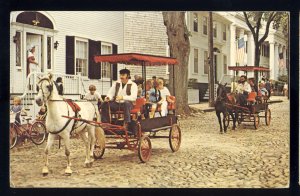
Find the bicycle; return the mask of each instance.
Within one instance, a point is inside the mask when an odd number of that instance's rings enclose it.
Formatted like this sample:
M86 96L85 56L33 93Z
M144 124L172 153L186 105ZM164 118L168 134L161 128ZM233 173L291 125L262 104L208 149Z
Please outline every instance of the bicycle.
M27 138L31 140L34 144L39 145L40 145L45 141L46 135L46 128L44 123L40 120L34 120L32 124L29 122L32 118L30 116L26 117L23 116L25 115L21 115L22 117L22 121L26 120L27 122L26 124L20 124L16 122L15 118L18 112L16 113L12 113L11 111L10 116L10 149L14 148L18 142L22 137L25 139Z

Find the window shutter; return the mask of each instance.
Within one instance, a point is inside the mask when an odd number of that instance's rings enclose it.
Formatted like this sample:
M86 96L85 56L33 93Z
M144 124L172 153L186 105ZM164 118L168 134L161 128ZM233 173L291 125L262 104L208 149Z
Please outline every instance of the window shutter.
M66 74L70 74L74 75L75 73L75 41L74 36L66 36Z
M117 64L113 64L112 67L113 76L113 80L117 80L118 78L118 71ZM114 44L111 45L113 45L112 52L113 54L117 54L118 52L118 46Z
M88 52L89 58L89 62L88 67L89 65L88 72L88 77L91 79L100 79L101 77L101 73L100 75L101 69L101 63L96 63L94 60L94 56L96 55L100 55L101 53L101 42L99 41L89 40L88 43L89 47Z

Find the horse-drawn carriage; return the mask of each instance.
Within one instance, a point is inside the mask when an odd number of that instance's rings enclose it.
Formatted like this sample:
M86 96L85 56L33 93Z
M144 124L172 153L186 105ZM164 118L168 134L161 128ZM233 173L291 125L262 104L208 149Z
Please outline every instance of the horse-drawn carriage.
M238 104L234 101L232 101L233 97L225 94L224 100L227 100L225 104L224 121L223 121L225 131L229 125L229 121L233 121L235 129L235 123L237 120L238 124L245 123L249 123L253 125L256 130L260 124L260 118L265 118L265 124L269 127L271 120L271 111L269 108L269 96L264 96L260 95L256 92L249 92L246 105L242 105ZM243 71L247 73L249 71L255 71L266 72L270 70L268 68L248 66L243 67L241 66L232 66L227 69L235 71L235 77L237 71ZM220 96L222 96L222 85L217 89L220 89Z
M123 125L124 117L122 119L123 111L110 112L110 118L108 123L104 123L100 122L66 116L63 117L83 122L93 125L102 127L108 141L104 146L96 142L93 155L95 159L99 159L104 155L105 148L118 149L127 149L138 152L139 159L143 162L147 162L150 158L152 149L151 138L168 138L170 147L173 152L175 152L179 149L181 141L181 131L178 122L178 118L175 111L175 103L168 102L168 116L163 116L151 118L144 118L143 112L145 112L144 108L146 103L145 97L139 97L135 102L134 107L131 111L131 121L126 128ZM177 59L159 56L139 54L133 53L127 54L119 54L95 56L94 60L98 63L103 62L114 64L119 63L121 64L138 65L142 66L142 74L144 79L146 79L146 66L174 65L177 64ZM159 135L155 133L165 130L169 131L169 135ZM146 82L144 82L144 89L146 89ZM156 112L160 114L159 109ZM173 95L172 99L176 99Z

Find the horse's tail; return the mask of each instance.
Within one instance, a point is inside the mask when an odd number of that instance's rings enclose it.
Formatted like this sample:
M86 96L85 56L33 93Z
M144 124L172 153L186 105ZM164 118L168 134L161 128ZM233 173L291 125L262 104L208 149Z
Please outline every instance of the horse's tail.
M97 143L97 145L99 145L103 147L104 149L105 145L105 138L104 129L103 131L102 127L98 126L96 126L95 131L95 135ZM97 122L100 122L100 116L98 111L96 114L97 118Z

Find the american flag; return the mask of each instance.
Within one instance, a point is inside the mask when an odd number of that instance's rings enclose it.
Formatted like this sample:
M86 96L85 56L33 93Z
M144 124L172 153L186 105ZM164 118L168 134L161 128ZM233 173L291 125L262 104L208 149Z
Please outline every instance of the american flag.
M238 44L237 55L236 61L241 65L245 64L244 63L244 56L245 50L244 52L245 47L245 43L244 38L242 38L238 40Z
M285 60L283 54L284 53L279 53L279 68L281 69L285 67Z

